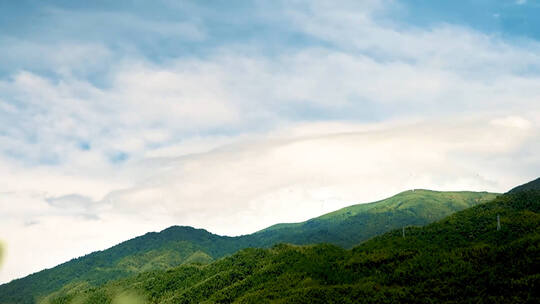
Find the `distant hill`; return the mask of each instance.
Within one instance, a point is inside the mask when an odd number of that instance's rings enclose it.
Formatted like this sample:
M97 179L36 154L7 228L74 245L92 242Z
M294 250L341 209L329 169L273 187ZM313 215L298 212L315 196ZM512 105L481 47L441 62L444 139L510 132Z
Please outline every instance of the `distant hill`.
M14 303L19 304L34 303L38 298L68 285L86 284L90 286L98 286L109 281L127 277L142 272L168 269L175 266L190 263L204 264L234 253L243 248L254 247L266 248L278 243L304 244L329 243L348 248L377 235L403 226L422 225L435 221L455 212L493 199L497 194L482 192L440 192L425 190L413 190L403 192L385 200L367 204L354 205L301 223L276 225L253 234L237 237L218 236L202 229L180 226L174 226L157 233L153 232L127 241L103 251L99 251L70 261L50 269L42 271L0 286L0 304Z
M515 190L490 202L472 207L449 216L442 220L425 226L394 230L365 242L351 250L328 244L301 246L280 244L268 249L246 249L207 265L186 265L163 271L148 272L93 288L84 283L67 286L43 299L41 304L78 303L82 304L115 303L128 299L135 303L364 303L540 303L540 190ZM500 230L496 218L500 217ZM338 212L330 217L344 213Z

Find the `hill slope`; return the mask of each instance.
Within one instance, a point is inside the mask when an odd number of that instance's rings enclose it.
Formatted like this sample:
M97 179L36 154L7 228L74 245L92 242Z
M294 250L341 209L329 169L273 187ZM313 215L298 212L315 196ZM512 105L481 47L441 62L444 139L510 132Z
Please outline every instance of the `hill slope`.
M297 244L332 243L346 248L350 248L365 240L393 229L412 225L421 226L440 219L455 212L493 199L497 195L484 192L440 192L420 189L402 192L394 196L377 202L350 206L301 223L285 224L277 224L254 234L254 236L263 240L268 244L283 242Z
M176 226L166 229L159 233L149 233L125 242L106 250L94 253L0 286L0 303L34 303L36 299L69 284L77 284L82 282L91 286L97 286L111 280L122 278L138 273L153 270L161 270L187 263L206 263L249 247L268 247L281 242L296 244L330 243L349 248L376 235L404 226L425 224L437 220L454 212L493 199L495 194L483 192L440 192L424 190L404 192L387 199L375 203L354 205L302 223L276 225L254 234L237 237L229 237L212 234L205 230Z
M438 222L422 227L408 227L404 237L399 229L374 238L350 250L327 244L307 246L277 245L269 249L246 249L208 265L181 266L170 270L144 273L125 279L109 283L100 288L89 288L83 284L69 286L43 300L42 304L77 303L118 303L119 299L129 299L134 303L384 303L539 303L540 296L540 190L526 190L505 194L490 202L461 211ZM497 229L497 214L501 219L501 228Z
M523 191L524 190L536 190L540 189L540 176L539 178L514 188L509 191L510 193Z

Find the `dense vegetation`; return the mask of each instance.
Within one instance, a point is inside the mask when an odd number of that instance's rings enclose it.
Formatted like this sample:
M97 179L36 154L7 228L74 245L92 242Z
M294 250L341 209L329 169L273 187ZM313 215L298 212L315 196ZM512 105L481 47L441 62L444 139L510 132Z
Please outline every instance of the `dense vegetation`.
M267 248L277 243L305 244L330 243L349 248L376 235L405 226L426 224L442 218L454 212L493 199L495 194L480 192L440 192L424 190L405 191L388 199L373 203L351 206L302 223L276 225L256 233L239 237L228 237L212 234L204 230L187 227L171 227L159 233L149 233L122 243L109 249L78 258L58 266L0 286L0 303L34 303L36 298L57 290L67 285L71 287L98 286L112 280L128 277L138 273L156 270L163 270L180 265L190 263L206 264L214 260L234 253L241 249L251 247Z
M409 227L404 230L398 229L374 238L350 250L328 244L301 246L280 244L268 249L246 249L207 265L186 265L163 271L145 272L129 278L110 282L98 288L82 283L71 285L43 299L42 304L82 303L300 303L540 303L540 190L524 190L503 195L490 202L467 209L424 227ZM500 230L497 224L497 216L500 216Z
M510 193L523 191L524 190L531 190L540 189L540 178L538 178L534 180L522 185L518 186L514 188L509 191Z

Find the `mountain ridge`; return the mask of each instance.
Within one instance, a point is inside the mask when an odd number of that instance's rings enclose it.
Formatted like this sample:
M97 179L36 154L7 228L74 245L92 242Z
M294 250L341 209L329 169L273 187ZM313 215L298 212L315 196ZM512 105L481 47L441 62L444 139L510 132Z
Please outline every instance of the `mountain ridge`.
M380 225L385 226L387 230L409 225L423 225L465 208L472 206L477 203L485 202L494 198L497 194L486 192L460 191L438 191L422 189L415 189L401 192L383 200L362 204L357 204L337 210L303 222L295 223L283 223L274 225L254 233L256 235L274 234L273 238L280 238L290 243L299 244L307 244L312 243L309 233L298 232L303 227L310 232L317 228L321 231L329 230L337 232L332 236L332 243L347 248L351 247L381 232L380 228L366 234L370 237L361 234L351 232L343 234L350 226L361 227L368 221L375 221ZM437 208L430 209L424 207L435 204ZM311 241L302 241L303 237ZM324 241L319 239L319 243ZM334 225L337 220L338 224Z
M404 191L387 199L371 203L369 209L380 207L372 213L359 211L367 205L358 204L335 211L347 212L348 208L352 212L345 218L332 216L331 213L298 224L297 228L288 228L276 230L262 230L252 234L232 237L213 234L204 229L187 226L171 226L159 232L150 232L118 244L108 249L91 253L0 286L0 303L34 303L38 297L75 282L83 281L95 286L141 272L155 270L162 270L181 265L190 258L200 262L208 262L234 253L241 249L251 247L267 248L277 243L305 244L329 242L347 248L351 247L378 234L406 225L422 225L469 206L490 200L497 195L493 193L481 192ZM398 209L401 205L411 203L410 208ZM198 258L192 256L199 251Z
M39 304L79 303L84 304L113 303L120 298L128 297L137 303L366 303L537 303L540 299L540 275L537 267L540 260L540 189L536 186L500 195L491 201L462 210L425 226L393 230L372 238L349 250L331 244L319 244L304 246L280 244L267 249L247 248L207 265L184 265L164 271L149 272L111 282L97 288L82 285L68 286L44 298Z

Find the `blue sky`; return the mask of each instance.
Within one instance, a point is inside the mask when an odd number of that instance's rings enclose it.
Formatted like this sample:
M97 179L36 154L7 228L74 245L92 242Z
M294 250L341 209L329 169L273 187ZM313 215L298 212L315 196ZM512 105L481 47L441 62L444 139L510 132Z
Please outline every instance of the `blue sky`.
M368 41L365 45L324 36L309 29L301 22L315 17L326 4L316 5L302 2L226 1L157 1L150 3L142 1L101 1L89 3L66 1L3 1L0 40L3 45L0 77L8 84L18 75L28 73L54 85L70 81L81 81L91 87L85 89L107 90L112 87L119 69L132 64L141 64L160 69L179 62L208 62L227 56L250 60L270 61L306 51L319 51L321 56L336 54L365 57L378 62L414 62L414 53L395 52L387 42ZM451 26L464 32L470 31L497 44L524 45L523 50L532 43L532 52L536 51L540 25L537 17L540 4L536 1L364 1L343 3L342 9L369 15L370 25L397 31L428 31ZM422 110L431 115L448 109L434 102L437 110L423 104L417 108L413 105L385 104L349 90L348 104L336 106L304 100L305 96L284 96L282 101L271 108L265 117L249 114L245 123L225 123L207 124L174 130L176 135L171 140L177 142L193 135L218 134L238 134L247 129L268 130L283 122L333 120L340 120L368 122L407 116ZM35 157L12 147L4 147L4 154L32 164L62 162L62 157L45 145L40 145L41 153ZM53 129L48 135L60 141L89 148L98 146L88 137L113 132L105 126L94 130L92 135L62 134ZM11 92L0 92L6 104L22 110L15 114L3 114L4 121L27 119L28 115L35 115L38 107L27 105ZM39 134L30 128L23 130L24 126L15 126L16 130L6 131L30 144L39 144ZM120 148L102 152L112 161L125 161L132 153ZM538 73L538 63L527 62L515 67L521 73ZM351 23L345 26L354 39L362 40L365 33L352 31L354 26L367 26ZM153 146L170 143L148 143ZM147 122L153 125L160 125L157 121ZM296 98L295 103L286 98ZM51 115L45 108L45 116ZM277 74L281 71L268 71Z
M502 35L506 37L525 37L535 39L540 39L540 21L536 17L540 11L540 2L527 0L519 1L507 0L439 1L412 0L404 2L405 12L401 17L406 22L410 22L418 26L432 26L443 22L450 23L461 24L491 34Z
M233 235L252 232L278 222L299 221L355 203L379 199L409 188L503 191L519 183L536 178L540 168L540 123L540 1L391 1L160 1L0 1L0 186L0 231L11 231L0 237L8 246L6 262L0 273L1 283L146 232L158 230L174 224L198 226L217 233ZM35 251L48 252L38 259L34 255Z
M101 45L112 52L110 59L116 60L130 56L139 56L152 62L161 63L183 56L205 57L212 54L221 47L242 44L238 51L272 56L292 49L318 45L331 46L330 42L296 29L286 15L288 8L286 2L269 3L262 1L155 1L151 3L142 1L97 1L90 3L75 1L3 1L0 5L3 17L0 21L2 37L5 43L13 42L48 45L64 42ZM376 17L383 22L408 27L430 28L447 23L468 27L492 35L500 35L510 39L540 39L540 21L536 17L540 12L539 1L490 0L461 1L430 1L410 0L406 1L383 1L389 6L377 12ZM54 62L45 62L44 54L33 54L30 59L22 58L2 61L1 70L3 76L7 77L15 71L22 69L47 74L55 72ZM86 72L85 76L99 84L106 67L98 65L80 72ZM295 10L309 6L296 1Z

